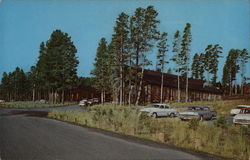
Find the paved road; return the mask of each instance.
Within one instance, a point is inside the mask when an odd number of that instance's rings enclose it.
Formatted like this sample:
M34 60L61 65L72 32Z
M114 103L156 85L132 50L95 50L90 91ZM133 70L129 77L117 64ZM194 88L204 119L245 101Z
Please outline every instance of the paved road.
M0 108L0 160L31 160L35 159L40 160L67 160L100 159L114 159L116 160L125 159L176 159L184 160L191 159L189 160L202 159L216 159L207 155L203 155L189 151L183 151L163 145L147 142L148 143L140 142L144 140L138 140L124 136L114 134L74 125L59 121L39 117L29 116L32 115L42 115L47 112L44 111L37 111L32 114L23 110L19 112L13 112L13 110L3 109Z

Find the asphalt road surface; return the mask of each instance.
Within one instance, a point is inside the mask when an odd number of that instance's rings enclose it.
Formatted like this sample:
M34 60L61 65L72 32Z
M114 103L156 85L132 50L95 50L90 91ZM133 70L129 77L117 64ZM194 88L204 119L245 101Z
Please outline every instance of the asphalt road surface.
M142 140L98 130L79 126L55 120L44 118L47 112L46 109L36 111L14 110L4 109L0 108L0 160L69 160L102 159L113 159L117 160L124 159L171 159L169 160L177 159L181 160L210 159L220 159L220 158L190 151L182 150L172 147Z

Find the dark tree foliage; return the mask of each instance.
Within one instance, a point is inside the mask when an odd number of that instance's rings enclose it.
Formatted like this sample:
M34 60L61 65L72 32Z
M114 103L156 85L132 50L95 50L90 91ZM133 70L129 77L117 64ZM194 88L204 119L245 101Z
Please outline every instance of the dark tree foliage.
M188 99L188 79L190 67L189 65L190 61L191 43L192 39L191 30L191 24L189 23L187 23L183 32L182 40L181 45L181 51L179 55L180 59L180 73L184 76L186 77L186 96L185 100L187 103Z
M219 58L221 58L220 54L221 54L223 49L219 44L213 45L209 44L205 50L204 64L203 64L205 68L204 68L208 75L208 79L207 80L209 84L211 84L215 85L216 83L217 78L217 74L218 68ZM209 76L209 75L212 74L213 76L211 80Z
M96 56L94 64L94 68L91 73L91 74L95 76L94 83L94 87L101 92L101 98L102 104L104 101L104 96L106 88L107 76L107 43L105 39L106 38L101 38L97 49Z
M243 92L243 90L244 92L243 87L246 82L246 78L247 78L245 74L246 70L246 64L248 63L250 56L248 56L248 52L247 49L242 49L244 50L241 50L239 55L238 62L238 63L240 67L241 84L241 94L245 94Z
M79 62L76 56L77 49L76 48L71 40L71 38L68 34L63 32L60 30L56 30L51 34L50 38L46 43L42 42L40 46L39 56L38 61L36 65L37 79L38 86L42 88L39 89L49 93L49 101L55 103L59 102L59 98L58 94L60 93L61 97L61 102L64 102L64 94L65 90L70 90L76 84L77 78L77 67Z
M191 24L189 23L187 23L183 32L182 40L181 45L181 51L179 55L180 61L180 71L182 74L183 75L188 76L189 68L190 54L191 50L190 46L191 47L192 36L191 33Z
M147 58L147 53L151 50L154 45L155 41L158 40L159 36L158 25L161 22L157 19L158 13L154 8L153 6L148 6L146 9L142 8L137 8L134 14L131 19L131 29L132 33L131 34L131 40L132 52L134 53L135 61L135 67L138 68L138 67L142 68L141 71L136 74L139 80L139 83L136 83L137 93L136 100L135 104L138 105L139 103L142 88L142 84L144 69L146 66L151 65L151 61Z
M122 12L118 17L116 21L116 25L114 28L114 33L112 37L112 45L110 45L112 52L114 56L115 65L117 68L115 69L117 77L115 77L113 78L120 82L116 82L116 86L117 85L119 84L118 88L119 88L118 92L116 92L116 96L118 96L119 93L119 104L121 105L124 103L125 99L125 81L126 83L125 74L126 74L125 70L125 66L129 64L130 50L129 28L129 16L126 14Z
M200 63L201 65L200 60L200 55L197 53L196 53L193 58L192 67L192 77L196 79L199 79L200 78L199 75Z
M17 67L14 71L7 74L8 73L4 72L3 75L1 82L0 90L0 94L2 98L9 101L14 100L26 100L29 94L29 90L30 88L28 78L26 74L21 68Z
M167 73L169 74L173 74L172 69L170 68L168 68Z
M158 44L157 45L158 50L156 58L157 60L156 66L156 70L158 70L162 72L164 72L165 66L165 64L169 63L168 62L166 56L166 52L168 51L167 38L167 33L165 32L163 32L160 37L159 40Z
M173 54L174 54L172 59L170 59L174 62L175 62L176 65L175 70L177 72L178 80L177 84L178 86L178 102L180 102L180 76L181 60L181 55L180 57L181 51L181 36L179 30L177 30L174 35L173 46L173 51L172 49Z
M236 79L236 75L240 68L240 67L237 63L238 58L240 54L238 53L240 53L238 49L231 49L229 52L228 56L227 56L225 64L223 68L223 70L222 85L225 87L229 87L230 89L230 96L232 93L232 91L233 81L237 80Z
M166 56L166 52L168 51L167 38L167 34L168 33L164 32L160 35L159 41L157 45L158 51L157 55L156 59L157 57L156 69L160 71L161 73L161 91L160 100L162 104L163 101L163 88L164 78L163 73L165 69L165 64L169 62L167 61Z

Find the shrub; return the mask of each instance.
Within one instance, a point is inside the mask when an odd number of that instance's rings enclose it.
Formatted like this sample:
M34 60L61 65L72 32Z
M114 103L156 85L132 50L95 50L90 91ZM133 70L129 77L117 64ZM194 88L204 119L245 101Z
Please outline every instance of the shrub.
M228 128L228 123L225 117L219 117L214 123L215 126L218 127L225 129Z
M200 120L196 119L191 119L188 123L188 128L193 130L197 130L198 126L199 128Z

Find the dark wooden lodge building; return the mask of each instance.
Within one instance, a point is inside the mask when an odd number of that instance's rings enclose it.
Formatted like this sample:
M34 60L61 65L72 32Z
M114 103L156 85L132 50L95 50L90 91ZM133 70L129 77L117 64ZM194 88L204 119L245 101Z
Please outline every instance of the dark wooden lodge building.
M143 81L143 87L140 99L140 104L153 103L160 103L161 85L161 72L149 70L144 70ZM205 86L205 81L202 80L192 79L190 77L189 82L188 101L199 101L214 100L218 100L222 98L223 92L219 88L210 86ZM164 73L164 81L163 98L163 102L178 101L178 79L177 75L170 74ZM71 91L65 94L65 99L71 101L79 101L85 99L98 98L100 101L101 93L92 87L90 86L80 86L82 87L72 89ZM185 100L185 89L186 82L184 78L180 77L180 89L181 93L180 98L183 103ZM106 95L106 102L112 102L112 95L108 94L110 95ZM135 90L132 98L136 98L137 93ZM114 102L114 96L113 99Z
M205 81L201 80L193 79L190 78L188 84L188 101L196 101L213 100L217 100L221 99L223 93L219 88L211 86L205 86ZM143 80L144 78L144 89L142 92L141 102L151 103L155 103L160 102L161 86L161 72L154 71L150 70L145 70ZM163 102L175 101L178 101L178 76L176 75L164 73L164 77ZM185 89L186 82L184 78L180 76L180 89L181 91L180 98L183 103L185 100Z

